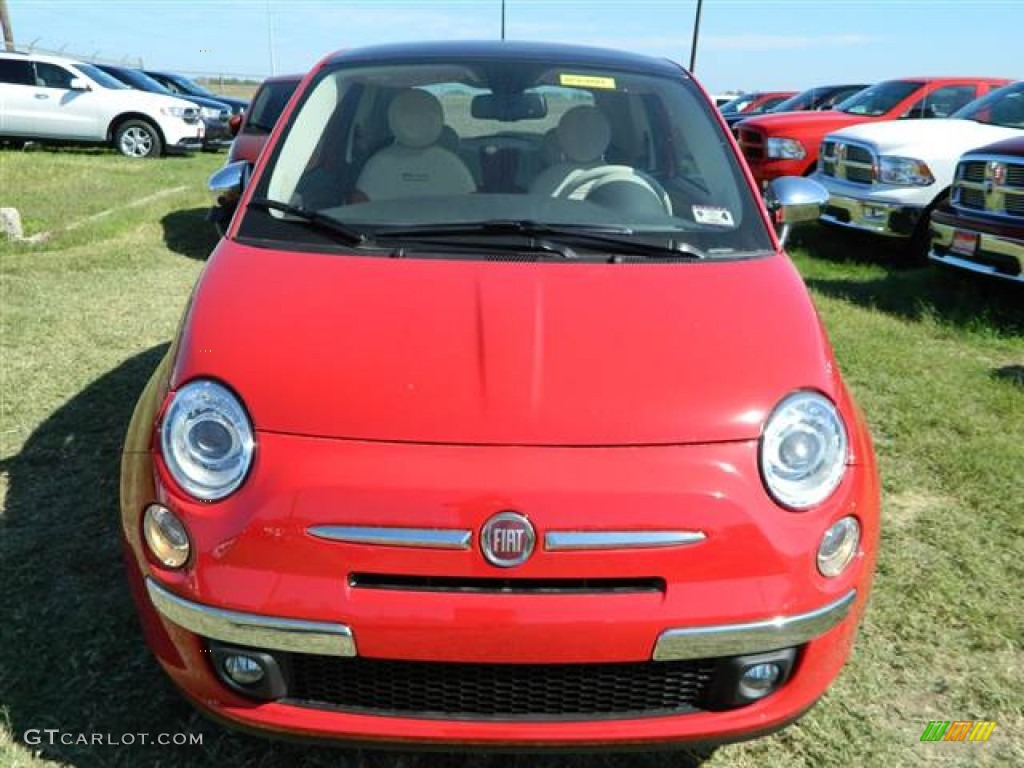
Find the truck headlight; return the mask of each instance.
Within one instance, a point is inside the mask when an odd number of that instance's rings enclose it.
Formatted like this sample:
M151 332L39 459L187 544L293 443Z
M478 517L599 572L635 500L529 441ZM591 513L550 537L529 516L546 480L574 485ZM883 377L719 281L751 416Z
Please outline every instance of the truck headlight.
M214 381L200 379L189 383L176 392L164 418L160 435L163 458L173 478L189 494L203 501L214 501L226 497L242 484L251 465L255 444L252 426L243 406L236 396L224 386Z
M188 108L179 106L164 106L159 109L162 114L182 119L185 118L188 112Z
M770 138L766 139L765 149L766 157L776 159L802 159L806 157L806 151L801 142L795 139L787 138Z
M822 395L811 391L799 391L784 398L768 418L761 437L760 462L763 480L771 496L781 505L797 511L815 506L829 497L839 485L845 473L848 441L846 429L834 404Z
M935 179L926 163L918 159L892 156L881 156L878 160L878 178L881 183L903 186L927 186L934 183Z
M222 111L220 108L205 107L200 108L200 115L203 119L212 121L221 119Z

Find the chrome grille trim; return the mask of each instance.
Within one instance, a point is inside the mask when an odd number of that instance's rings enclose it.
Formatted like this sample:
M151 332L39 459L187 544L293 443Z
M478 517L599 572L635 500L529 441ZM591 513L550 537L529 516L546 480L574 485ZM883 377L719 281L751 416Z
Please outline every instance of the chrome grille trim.
M444 529L361 526L338 526L327 525L310 527L307 531L312 536L323 539L347 543L412 548L462 550L469 550L472 539L472 531L463 529Z
M858 184L871 185L875 183L875 153L870 147L842 139L828 139L822 143L820 156L822 161L821 166L823 175Z
M956 170L950 204L956 209L968 212L983 212L989 215L1016 221L1024 218L1024 159L1016 156L973 154L961 159Z
M615 549L639 549L683 546L698 543L706 539L706 535L700 531L550 531L544 535L544 548L548 551L569 551Z

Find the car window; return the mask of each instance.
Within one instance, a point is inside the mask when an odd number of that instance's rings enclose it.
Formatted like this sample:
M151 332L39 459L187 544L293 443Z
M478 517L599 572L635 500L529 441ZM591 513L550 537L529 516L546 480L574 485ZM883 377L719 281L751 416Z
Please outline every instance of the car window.
M973 100L976 94L976 86L968 84L946 86L936 89L919 100L906 112L904 116L914 118L946 118Z
M681 71L678 79L626 71L585 69L530 62L461 60L375 67L334 66L321 72L301 97L258 182L253 196L315 212L363 232L512 220L557 227L614 229L636 237L688 244L711 256L730 257L771 248L758 206L709 104ZM303 237L281 211L249 210L241 225L246 232L262 239Z
M0 83L24 85L34 85L34 78L32 68L29 61L13 59L0 59Z
M982 98L970 103L955 113L952 117L1011 128L1024 129L1024 82L1017 82L993 91Z
M752 95L740 96L726 103L719 108L722 113L737 113L745 111L757 99L756 95Z
M254 97L241 132L249 134L266 134L273 128L299 83L296 82L272 82L263 84Z
M920 81L887 81L875 85L860 92L837 105L836 109L851 114L869 116L879 116L887 113L924 85Z
M34 62L35 74L35 82L36 86L69 90L71 86L71 81L75 76L72 72L62 67L46 62Z

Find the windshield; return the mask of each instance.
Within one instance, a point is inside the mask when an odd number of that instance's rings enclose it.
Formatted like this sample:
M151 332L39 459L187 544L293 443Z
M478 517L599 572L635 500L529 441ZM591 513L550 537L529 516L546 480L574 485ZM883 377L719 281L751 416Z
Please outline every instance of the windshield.
M833 109L835 105L863 90L866 86L858 85L848 86L829 86L812 88L793 96L774 107L773 112L818 110Z
M836 106L837 110L851 114L869 116L880 116L889 112L924 85L916 81L886 81L870 87L849 98Z
M171 81L183 93L202 96L215 97L211 92L192 80L181 75L174 74L170 74L165 76L167 80Z
M141 72L136 70L124 69L118 69L114 76L133 87L140 90L168 95L174 95L173 92L160 83Z
M742 112L748 108L758 98L754 93L748 95L740 96L726 103L719 107L720 111L724 113L737 113Z
M79 71L87 76L103 88L118 90L128 89L129 86L109 74L90 64L82 63L76 63L75 66Z
M951 117L961 119L972 120L982 123L1011 128L1024 129L1024 80L1001 88L991 92L984 97L974 101L954 113Z
M771 249L764 222L728 141L696 87L680 72L678 78L518 61L463 60L374 67L338 67L320 73L303 94L252 195L263 203L247 210L239 235L266 240L309 238L322 242L325 220L343 225L350 240L354 234L378 239L392 230L414 243L418 234L447 240L520 237L543 232L548 241L571 230L579 240L585 232L611 232L649 239L660 246L689 247L711 259ZM290 214L315 214L316 227L298 227ZM597 247L598 239L590 236L585 245Z

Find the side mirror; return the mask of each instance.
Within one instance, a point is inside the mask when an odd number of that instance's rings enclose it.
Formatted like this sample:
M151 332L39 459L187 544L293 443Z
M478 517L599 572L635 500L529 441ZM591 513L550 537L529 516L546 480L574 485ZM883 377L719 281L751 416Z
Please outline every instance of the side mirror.
M81 91L89 91L91 89L87 81L81 78L72 78L69 85L70 90Z
M221 236L225 233L236 208L241 195L250 178L253 166L250 162L242 160L226 165L211 175L207 184L209 190L216 198L215 203L207 218L213 222Z
M229 130L232 136L237 136L242 124L243 118L243 114L235 114L230 117L228 124Z
M818 182L805 177L787 176L774 179L767 186L764 196L765 205L772 216L779 234L780 242L784 245L792 226L816 221L824 211L829 199L829 194L826 188Z

